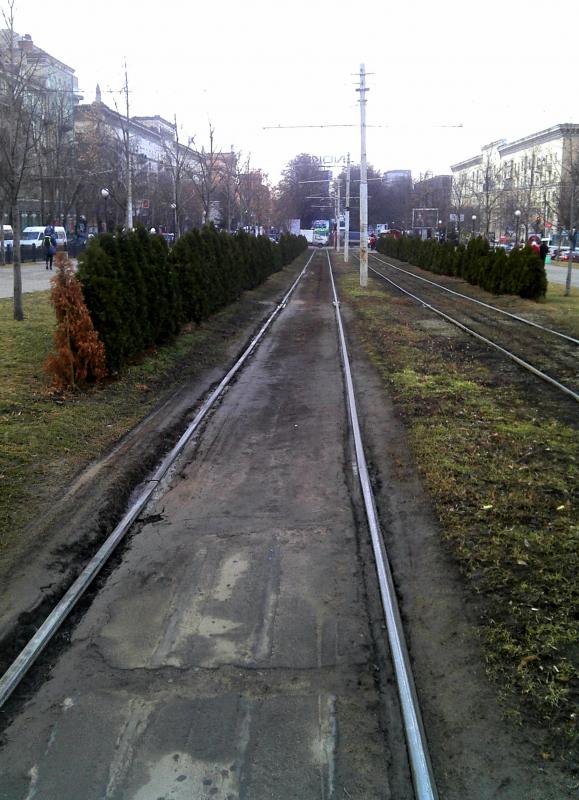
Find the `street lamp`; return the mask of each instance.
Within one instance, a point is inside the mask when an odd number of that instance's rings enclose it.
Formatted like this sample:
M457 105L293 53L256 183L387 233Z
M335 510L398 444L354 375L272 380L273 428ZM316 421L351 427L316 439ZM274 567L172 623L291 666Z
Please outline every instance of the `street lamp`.
M170 204L171 206L172 211L173 209L173 222L174 232L173 230L174 237L174 241L176 241L177 237L177 205L174 201Z
M516 229L515 248L518 248L519 240L519 227L520 221L521 211L517 209L514 213L516 220Z
M472 220L472 235L474 238L475 232L475 225L477 217L474 213L471 218Z
M108 216L107 212L108 204L108 200L110 193L107 188L101 188L101 195L104 200L104 224L105 232L109 231L108 230Z

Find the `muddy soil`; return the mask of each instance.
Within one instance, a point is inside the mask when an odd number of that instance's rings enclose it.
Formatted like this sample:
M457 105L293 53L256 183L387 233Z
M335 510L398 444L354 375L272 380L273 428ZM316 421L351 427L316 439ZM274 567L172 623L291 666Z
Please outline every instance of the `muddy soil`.
M394 574L440 795L445 800L562 800L573 797L573 783L568 774L540 760L532 731L521 731L505 720L493 687L484 673L482 653L476 636L477 604L465 595L461 578L442 542L435 516L423 488L407 444L403 423L383 391L383 386L354 337L348 337L367 452L377 493L378 510ZM131 491L185 425L205 392L223 374L224 364L203 373L195 384L182 387L98 464L79 477L37 527L39 547L31 548L5 579L9 601L0 618L0 636L18 632L11 645L25 640L42 607L48 606L76 572L99 540L113 527ZM391 682L368 543L362 534L360 541L370 623L376 644L376 670L386 684ZM232 357L263 314L281 294L278 284L267 299L262 296L240 330L232 338L229 353ZM330 303L323 281L315 300ZM361 532L365 524L358 502L353 504ZM351 474L349 480L354 499L358 490ZM372 793L364 795L370 800L381 795ZM383 709L381 719L393 716ZM383 692L382 703L391 702Z
M38 497L34 517L26 528L20 532L17 546L5 555L0 563L0 585L2 589L0 608L0 670L4 671L119 521L136 486L149 474L178 439L209 391L222 377L281 299L305 263L304 258L297 259L295 264L270 277L262 287L244 294L231 313L217 315L203 325L214 344L209 354L193 351L169 377L158 406L130 431L101 459L80 472L70 485L59 485L57 475L51 483L50 493L40 487L46 499ZM192 376L183 382L183 373Z

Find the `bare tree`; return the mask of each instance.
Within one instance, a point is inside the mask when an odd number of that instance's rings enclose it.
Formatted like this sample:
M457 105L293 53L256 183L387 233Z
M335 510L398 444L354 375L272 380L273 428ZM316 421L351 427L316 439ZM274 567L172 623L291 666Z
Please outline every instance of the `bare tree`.
M183 190L185 177L190 173L192 158L192 152L188 146L192 143L190 138L187 146L182 145L179 138L179 130L176 114L174 120L174 140L163 142L164 157L163 165L169 173L172 181L172 197L171 206L173 210L173 220L175 239L180 236L180 223L185 199Z
M309 228L314 220L322 217L327 212L325 208L320 209L320 204L331 210L331 204L329 198L329 173L320 166L319 161L312 155L305 153L300 153L290 161L282 172L282 176L275 193L276 219L280 226L285 226L290 219L300 219L302 228Z
M76 140L76 165L79 182L76 204L84 209L100 223L104 218L105 226L108 230L110 218L115 223L123 220L126 208L126 158L121 137L99 105L84 109L82 124L77 125ZM107 188L109 195L106 215L102 207L101 189Z
M497 212L500 207L503 185L503 176L501 168L494 157L492 151L488 150L483 157L480 173L480 180L477 185L475 190L475 194L477 201L477 206L484 219L485 236L489 240L491 225L496 222Z
M460 172L458 176L453 176L451 191L451 210L455 217L455 222L457 238L460 241L461 228L461 224L464 220L464 216L470 201L473 197L472 184L466 172Z
M41 218L65 218L73 205L82 181L77 174L73 132L74 128L72 87L61 86L41 97L34 127L34 144L37 175L33 176L40 189L40 208Z
M41 94L41 88L37 79L37 62L31 50L32 40L19 39L14 27L14 10L15 0L8 0L6 10L1 11L7 29L0 32L0 72L3 84L0 99L2 110L0 117L0 155L3 165L0 177L14 232L13 261L14 283L14 319L23 320L21 261L20 256L20 224L19 201L34 155L34 124Z
M229 153L223 153L221 173L221 178L219 186L219 195L225 210L225 221L227 232L232 232L233 220L239 222L241 217L240 212L239 194L240 186L240 166L241 153L235 151L232 144Z
M570 246L569 257L564 296L569 296L571 292L573 261L573 248L577 246L577 200L576 196L579 185L579 141L575 140L571 132L565 145L568 150L568 158L563 160L565 165L562 169L561 196L560 201L560 218L567 227Z
M215 129L209 121L209 147L206 151L204 146L199 150L195 152L196 162L193 169L192 177L202 205L203 211L202 225L211 221L212 204L214 200L217 188L220 182L223 169L222 165L223 159L221 152L215 150Z

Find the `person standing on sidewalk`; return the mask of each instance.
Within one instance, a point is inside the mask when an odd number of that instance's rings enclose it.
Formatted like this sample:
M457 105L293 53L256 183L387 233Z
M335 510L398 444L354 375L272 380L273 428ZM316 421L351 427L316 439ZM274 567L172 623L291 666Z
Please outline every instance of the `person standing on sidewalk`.
M57 241L54 226L49 223L45 228L44 233L44 242L43 240L45 255L46 269L53 270L53 258L56 251L56 247Z

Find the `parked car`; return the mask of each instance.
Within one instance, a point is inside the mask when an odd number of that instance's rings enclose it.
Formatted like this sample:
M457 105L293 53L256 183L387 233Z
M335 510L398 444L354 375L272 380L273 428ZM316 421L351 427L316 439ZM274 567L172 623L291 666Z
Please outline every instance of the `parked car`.
M568 248L566 251L561 253L560 258L561 261L569 261L571 252ZM571 257L573 262L579 262L579 249L573 249Z
M44 244L44 234L45 226L31 226L24 229L21 236L21 250L25 253L29 253L33 250L41 251ZM65 249L67 245L67 238L65 229L61 226L55 226L54 228L57 241L57 249Z
M514 243L496 243L493 247L494 250L498 250L501 249L505 251L505 253L507 253L511 252L514 247Z

